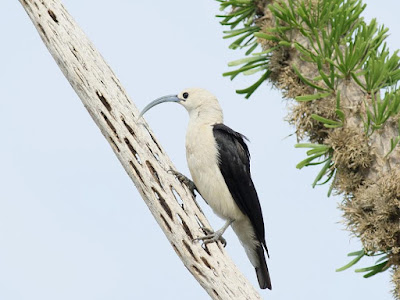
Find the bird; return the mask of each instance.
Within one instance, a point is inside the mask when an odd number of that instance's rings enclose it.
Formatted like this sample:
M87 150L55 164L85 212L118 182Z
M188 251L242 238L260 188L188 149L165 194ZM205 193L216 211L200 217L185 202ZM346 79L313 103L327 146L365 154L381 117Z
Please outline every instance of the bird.
M192 190L196 189L201 196L212 209L215 214L226 221L222 228L214 232L206 230L207 234L194 240L201 240L205 243L215 242L221 239L224 232L230 225L238 237L251 263L255 269L260 289L272 289L270 276L265 257L264 249L269 257L265 236L265 231L262 211L257 193L250 172L250 155L248 147L245 141L246 137L223 124L223 113L217 98L207 90L199 88L187 88L178 94L163 96L149 103L140 113L139 119L149 110L156 105L167 102L174 102L182 105L189 114L189 121L186 134L186 158L192 181L178 171L173 173L188 183Z

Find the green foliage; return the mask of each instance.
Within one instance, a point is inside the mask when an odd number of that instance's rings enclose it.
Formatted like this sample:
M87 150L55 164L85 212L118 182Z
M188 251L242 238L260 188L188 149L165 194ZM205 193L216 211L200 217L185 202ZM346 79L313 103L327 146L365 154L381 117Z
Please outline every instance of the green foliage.
M375 257L380 256L380 257L375 263L373 266L357 269L354 271L358 273L363 273L368 272L362 276L365 278L368 278L376 274L384 271L388 269L390 266L388 254L383 252L376 253L368 253L366 250L362 249L362 250L354 252L348 254L348 256L352 257L356 257L354 259L349 262L349 263L342 267L337 269L336 272L340 272L348 269L357 263L365 256Z
M400 98L395 85L400 79L400 59L396 50L391 56L384 42L388 35L388 29L378 25L374 18L368 25L360 15L367 6L359 0L352 0L312 1L306 0L283 2L285 1L275 1L268 7L276 19L276 26L261 32L259 27L255 25L257 7L255 0L218 0L221 4L221 10L231 9L226 16L217 16L223 18L222 25L230 26L230 30L225 32L225 38L237 38L229 47L233 49L249 47L247 53L250 57L231 62L228 66L240 66L236 69L223 74L233 80L238 74L249 75L262 72L258 80L248 88L236 91L248 99L262 83L270 77L271 73L269 67L271 55L281 47L288 47L296 49L300 53L303 60L314 63L319 73L316 78L306 78L294 64L292 68L303 83L319 91L310 95L303 95L296 97L296 101L323 101L324 98L337 93L337 84L339 80L352 79L369 95L365 101L366 115L362 117L367 135L382 127L389 118L395 116L399 111ZM343 126L344 120L344 114L340 107L336 107L339 120L329 120L317 115L310 116L315 120L323 123L325 128L335 128ZM265 51L251 54L257 44L257 39L268 41L271 47ZM301 42L291 39L293 30L300 32L307 42ZM400 134L391 140L390 154L400 142ZM234 29L240 24L244 26L240 29ZM381 92L386 96L381 98Z
M390 116L395 115L398 111L400 103L400 98L398 93L392 94L394 93L385 93L385 97L381 100L380 93L374 94L371 95L371 103L372 109L369 108L367 112L370 116L370 119L373 124L373 129L378 129L382 127L382 126L387 120Z
M312 114L311 117L313 119L322 123L323 123L324 127L329 128L338 128L343 126L343 120L339 121L329 119L319 116L315 114Z
M300 79L301 81L307 85L320 91L328 91L328 89L322 87L317 85L310 80L306 78L303 76L295 65L292 65L292 67L296 74Z
M269 32L260 32L260 28L253 24L257 17L256 0L218 0L221 4L221 10L231 9L229 14L217 16L223 18L222 25L230 26L230 30L225 32L224 38L237 38L229 47L233 49L249 47L246 55L251 54L258 44L256 38L263 39L273 42L276 46L271 47L268 54L259 54L257 63L247 64L238 70L224 73L224 75L233 78L240 73L247 75L262 71L264 75L251 87L237 92L246 94L248 99L258 86L269 77L268 67L269 57L273 51L280 47L293 47L301 53L303 60L315 63L319 72L319 76L312 79L305 78L294 65L293 69L302 81L312 87L322 91L335 91L338 79L344 78L348 79L353 78L366 92L371 93L392 85L400 79L400 59L396 52L390 56L384 41L387 36L388 29L377 25L375 18L368 25L360 15L367 6L358 0L307 1L309 0L282 2L284 1L276 1L268 7L276 19L276 27L267 29ZM307 40L307 44L292 40L289 32L297 29ZM235 29L239 24L243 24L243 28Z
M355 78L358 84L368 93L372 93L381 89L389 87L397 83L398 80L400 80L400 72L399 68L400 64L398 54L397 56L398 51L394 52L389 58L389 52L387 48L385 42L381 50L377 49L371 53L363 67L363 71L358 74L363 75L365 83L360 82L357 77L353 73L353 78ZM381 34L386 31L382 29L378 32Z
M257 45L256 41L254 41L254 36L253 34L258 31L259 31L259 27L255 26L249 26L247 27L235 30L223 31L226 35L222 38L226 39L234 37L238 38L228 47L231 49L243 48L244 47L251 46L247 52L246 51L246 55L250 54L256 47Z
M398 121L398 126L397 131L398 129L398 135L390 140L390 149L388 153L387 153L385 157L388 157L393 151L398 144L399 146L400 140L400 118Z
M314 78L307 78L296 65L292 65L293 71L304 84L314 90L311 94L295 96L295 100L305 105L312 101L325 101L336 95L336 118L329 119L317 114L306 115L305 117L321 123L327 132L336 128L343 127L345 123L345 108L341 107L339 85L346 81L356 83L365 94L364 105L366 113L360 116L364 122L365 132L367 136L382 128L388 120L398 120L398 135L391 138L389 155L400 143L400 92L396 84L400 79L400 58L397 51L391 54L385 43L389 30L383 26L379 26L375 18L368 23L360 16L366 6L361 0L323 0L317 1L305 0L273 1L268 7L275 21L275 27L260 29L256 23L258 17L262 17L262 12L257 11L257 0L218 0L221 4L221 10L230 9L226 16L218 16L224 18L221 24L230 27L230 31L224 31L224 38L235 38L230 48L235 49L247 47L246 58L232 62L228 65L237 69L223 74L233 79L240 74L247 75L263 72L258 80L248 88L236 91L248 99L262 83L271 76L271 57L276 53L280 54L286 50L299 52L301 60L314 65L317 72ZM300 169L307 166L322 165L321 169L313 182L312 186L326 183L335 178L336 170L332 160L333 150L329 145L305 143L296 145L296 148L308 148L307 157L295 166ZM373 266L356 270L356 272L366 272L365 277L370 277L389 268L388 253L378 253L383 256ZM363 256L377 256L362 250L348 255L355 258L348 264L337 271L341 271L349 268L361 260ZM262 43L265 51L252 54L258 43ZM235 29L240 23L244 27ZM332 191L332 184L328 194Z
M251 55L258 45L256 39L260 29L257 25L253 25L256 14L255 0L216 0L221 3L220 10L231 9L230 13L226 15L217 15L217 17L223 18L220 24L231 27L229 31L224 31L224 39L231 38L235 38L234 42L230 44L229 49L237 49L248 48L244 55ZM268 79L271 73L268 69L268 62L270 54L274 49L270 49L269 51L253 54L251 57L231 62L227 65L232 66L242 65L241 67L233 71L224 73L223 76L229 76L232 81L238 74L249 75L262 71L263 75L253 84L250 87L235 91L240 94L245 94L245 98L249 98L254 92L264 81ZM239 24L243 24L243 27L239 29L235 29ZM265 34L262 38L268 38Z
M346 44L349 37L352 31L361 21L360 14L366 7L359 1L349 1L338 0L334 1L320 1L316 5L309 1L290 1L288 5L283 2L277 2L269 6L270 9L277 19L281 19L290 25L289 28L299 30L308 41L309 47L294 41L293 46L302 54L302 58L307 61L314 62L317 66L320 76L312 81L323 81L327 89L331 90L335 90L336 78L340 78L338 71L344 73L344 76L349 77L348 73L358 65L363 63L360 61L363 54L354 45L344 56L341 52L342 48L347 49ZM279 37L287 43L293 41L288 41L287 29L279 31ZM305 81L311 86L321 88L320 86L308 79ZM299 74L303 81L304 77L296 69L295 71ZM339 59L339 63L335 62Z
M357 0L348 0L320 1L316 4L311 1L304 0L302 1L289 1L289 5L282 1L277 1L268 7L276 18L283 21L289 25L289 29L295 29L300 31L303 36L307 38L312 49L306 49L306 55L315 61L315 58L319 56L326 58L331 58L334 51L333 45L339 43L359 21L359 16L366 6ZM286 28L280 32L279 36L287 41Z
M336 272L340 272L350 268L351 267L357 263L361 260L361 258L365 256L365 252L363 248L362 250L354 252L348 254L348 256L355 256L355 258L349 262L349 263L344 266L340 268L336 269Z
M387 154L386 157L390 155L398 144L399 144L400 140L400 120L399 118L398 125L398 134L395 138L391 138L391 145L390 150Z
M231 66L236 66L243 65L236 70L224 73L223 76L229 76L231 80L235 78L238 74L249 75L254 74L254 73L262 71L264 72L262 76L254 84L249 87L245 89L235 91L239 94L246 94L244 98L249 98L258 87L269 77L271 73L268 67L268 61L270 57L270 53L274 50L270 49L260 53L255 53L250 57L245 58L230 62L228 65Z
M362 21L358 22L351 36L345 39L344 40L342 45L335 44L335 61L334 63L336 68L342 73L345 78L349 79L350 76L357 77L357 74L363 66L371 53L375 52L382 42L387 36L386 34L387 30L382 27L378 30L376 21L374 18L369 25L366 24Z
M398 115L400 111L400 92L397 88L393 91L386 91L382 100L380 92L373 93L369 95L370 99L364 100L366 109L366 119L364 119L364 125L366 134L372 134L376 130L381 128L389 118ZM394 150L392 148L390 152ZM399 133L400 136L400 130ZM393 147L393 141L392 144Z
M311 118L322 123L326 128L336 128L343 127L345 119L345 115L343 111L340 108L340 91L338 91L336 98L336 111L335 111L339 120L333 120L322 117L315 114L311 114Z
M315 179L312 185L314 188L318 184L322 185L329 181L333 177L335 173L335 169L333 168L332 155L332 148L329 146L321 144L304 143L300 143L295 145L296 148L307 148L311 149L306 152L308 157L296 165L296 168L301 169L307 166L319 165L323 164L322 168ZM322 180L325 175L326 177L324 181Z
M217 15L217 17L222 18L221 25L228 26L230 27L230 30L224 31L224 39L235 38L234 42L230 44L229 49L235 49L249 47L246 53L248 55L253 52L253 51L257 46L256 37L255 39L254 33L259 31L261 29L257 26L253 25L254 21L255 14L256 8L254 0L231 0L227 1L223 0L216 0L221 3L220 5L220 10L222 11L227 9L231 9L230 13L226 15ZM234 29L242 23L243 27L239 29Z
M298 100L296 101L305 102L320 99L324 98L330 95L331 93L327 92L329 93L321 93L309 95L298 96L294 99Z

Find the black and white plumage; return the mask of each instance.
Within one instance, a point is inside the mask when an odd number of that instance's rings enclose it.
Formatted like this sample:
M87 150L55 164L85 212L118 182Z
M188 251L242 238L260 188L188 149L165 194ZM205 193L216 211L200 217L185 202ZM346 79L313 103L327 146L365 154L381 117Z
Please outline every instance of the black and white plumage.
M250 261L255 268L259 284L262 289L272 288L264 253L264 249L268 252L266 245L264 223L258 196L251 178L250 169L250 154L243 136L223 124L223 114L216 97L204 89L193 88L185 90L177 95L166 96L153 101L143 109L141 116L153 106L165 102L177 102L186 108L190 117L186 137L186 155L189 169L196 188L217 215L226 220L225 225L219 230L214 233L198 239L210 242L218 240L230 224L240 241Z
M213 129L214 137L218 146L219 160L219 167L233 199L243 214L247 216L250 221L257 241L253 247L248 248L246 241L244 245L247 255L255 258L256 271L260 286L263 288L267 287L271 290L271 284L268 269L265 260L264 249L268 252L265 240L265 230L261 207L259 201L258 196L251 178L250 167L250 153L244 139L246 139L243 135L235 131L223 124L214 124ZM235 232L240 232L239 223L232 222L232 226ZM245 236L241 241L247 239Z

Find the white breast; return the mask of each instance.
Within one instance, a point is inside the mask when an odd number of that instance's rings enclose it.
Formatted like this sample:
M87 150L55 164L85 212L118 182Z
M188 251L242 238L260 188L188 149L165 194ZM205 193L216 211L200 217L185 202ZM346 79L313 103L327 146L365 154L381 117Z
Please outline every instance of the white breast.
M216 143L213 134L212 125L208 124L199 124L196 122L189 122L186 138L186 153L188 166L194 183L204 199L210 206L217 215L224 219L238 220L243 218L244 216L234 201L225 182L218 165L218 152Z

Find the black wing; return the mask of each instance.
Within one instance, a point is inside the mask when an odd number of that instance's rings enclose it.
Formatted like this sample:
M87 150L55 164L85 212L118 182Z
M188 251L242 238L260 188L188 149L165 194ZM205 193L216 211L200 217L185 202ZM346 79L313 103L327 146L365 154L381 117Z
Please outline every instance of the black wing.
M216 141L219 152L219 167L231 194L234 200L242 212L248 216L254 228L257 239L263 244L268 254L268 252L265 241L265 231L262 213L257 193L251 178L250 169L250 156L248 148L244 140L246 137L239 133L222 124L215 124L213 128L213 134Z

